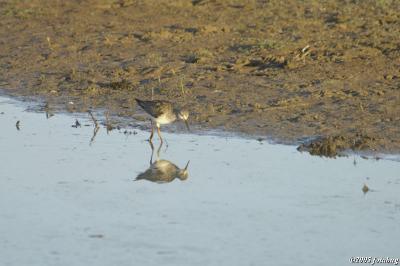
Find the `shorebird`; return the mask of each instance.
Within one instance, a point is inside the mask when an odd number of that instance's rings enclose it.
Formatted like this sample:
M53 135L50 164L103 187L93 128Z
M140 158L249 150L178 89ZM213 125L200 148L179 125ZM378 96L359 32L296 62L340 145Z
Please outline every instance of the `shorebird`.
M152 182L161 183L168 183L172 181L177 178L184 182L188 177L188 172L187 167L188 169L189 161L186 165L184 169L181 169L177 166L171 162L167 160L158 160L151 164L150 166L146 171L140 174L136 177L135 181L143 180L147 180Z
M160 125L164 124L168 124L173 122L178 119L184 121L187 128L189 131L189 126L188 121L189 113L187 110L174 107L172 103L168 101L160 100L141 100L136 98L135 100L142 109L150 116L151 122L151 134L149 140L151 143L154 133L154 123L157 128L157 132L160 139L161 143L163 142L160 129Z
M187 169L190 161L187 162L186 167L182 169L177 166L173 163L167 160L159 159L159 154L162 146L161 142L157 152L157 156L155 162L153 162L153 158L154 148L153 144L150 141L150 145L152 150L150 162L150 166L147 170L140 174L136 177L135 181L143 180L147 180L152 182L161 183L168 183L172 181L177 178L183 181L187 179L189 174Z

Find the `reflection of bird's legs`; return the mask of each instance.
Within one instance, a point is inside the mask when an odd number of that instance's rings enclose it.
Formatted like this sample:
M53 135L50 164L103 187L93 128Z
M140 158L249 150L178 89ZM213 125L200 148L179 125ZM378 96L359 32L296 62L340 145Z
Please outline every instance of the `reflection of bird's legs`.
M152 140L154 133L154 127L152 119L151 121L150 119L151 123L151 134L148 141L149 141L151 144Z
M161 135L160 127L157 123L156 127L157 125L157 131L159 138L161 142L161 145L163 143L163 139Z
M152 165L153 161L152 162L153 159L154 147L152 142L150 140L149 143L152 151L151 154L150 165Z
M151 154L150 165L154 164L153 163L154 147L153 143L149 141L149 145L150 145L152 151ZM154 161L158 161L160 156L160 152L163 145L161 142L157 150L156 155L156 160Z
M157 150L157 155L156 153L157 157L156 161L158 161L160 156L160 152L163 145L163 143L161 142Z

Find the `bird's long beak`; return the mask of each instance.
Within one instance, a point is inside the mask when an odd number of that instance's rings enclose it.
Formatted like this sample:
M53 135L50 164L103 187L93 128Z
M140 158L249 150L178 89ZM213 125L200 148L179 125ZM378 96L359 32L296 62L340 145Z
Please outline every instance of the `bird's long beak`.
M184 120L186 126L188 131L190 131L189 124L187 120Z
M190 161L191 160L189 160L186 165L184 169L184 171L186 171L189 165Z

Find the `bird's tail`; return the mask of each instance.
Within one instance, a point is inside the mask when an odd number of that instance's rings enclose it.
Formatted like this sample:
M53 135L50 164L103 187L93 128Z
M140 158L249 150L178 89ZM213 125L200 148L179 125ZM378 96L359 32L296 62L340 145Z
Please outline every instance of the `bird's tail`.
M142 107L143 108L144 101L137 98L135 98L136 101L138 105Z

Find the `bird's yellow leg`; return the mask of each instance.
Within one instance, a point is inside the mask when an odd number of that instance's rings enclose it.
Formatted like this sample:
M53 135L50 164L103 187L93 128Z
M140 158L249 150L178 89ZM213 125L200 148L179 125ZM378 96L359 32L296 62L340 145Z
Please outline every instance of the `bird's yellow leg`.
M163 143L163 139L161 135L160 127L157 125L157 132L161 142L161 145Z

